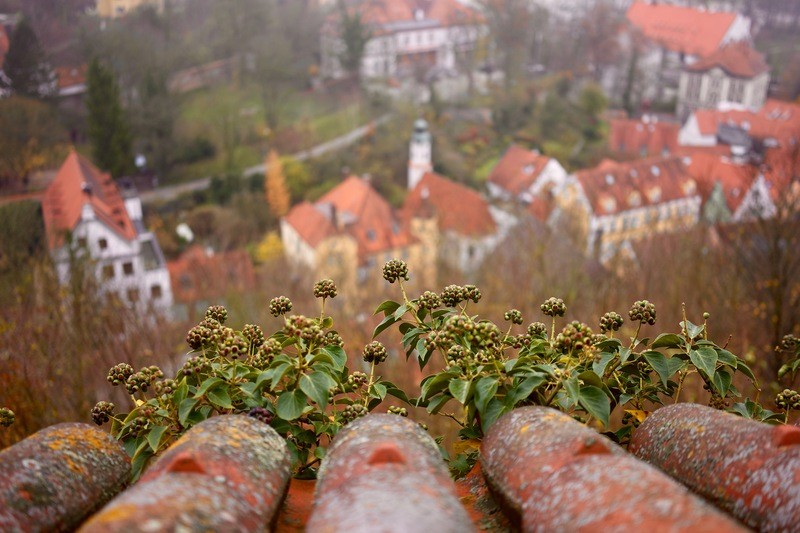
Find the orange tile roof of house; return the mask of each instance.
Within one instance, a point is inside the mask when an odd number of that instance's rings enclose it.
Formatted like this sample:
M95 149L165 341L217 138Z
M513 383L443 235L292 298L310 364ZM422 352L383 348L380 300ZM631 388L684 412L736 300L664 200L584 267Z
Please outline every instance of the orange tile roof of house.
M246 292L256 287L256 276L250 256L245 250L235 250L217 253L208 253L199 245L193 245L183 252L178 259L168 262L167 267L169 271L174 298L176 303L190 303L213 300L223 297L231 291Z
M328 218L327 218L309 202L305 201L294 206L284 218L284 221L291 225L303 240L312 247L316 247L320 242L329 237L336 234L337 230Z
M42 207L49 248L54 249L63 244L65 234L75 229L80 220L83 206L88 203L92 208L97 218L125 240L133 240L136 236L136 231L124 205L124 201L115 183L109 174L101 172L89 160L72 150L60 168L54 180L48 187L44 195Z
M800 140L800 105L773 99L768 99L762 108L756 112L744 110L721 110L705 109L697 110L695 114L700 132L704 135L715 135L719 125L724 123L733 124L743 128L753 137L761 139L773 138L782 143L792 144L792 140L796 141Z
M647 37L670 50L700 56L708 56L723 44L723 39L736 18L736 13L703 11L694 8L665 4L648 4L637 0L628 9L626 18Z
M0 69L3 66L6 53L8 52L9 44L9 38L4 26L0 23Z
M404 203L403 210L407 218L436 216L440 230L454 232L465 236L476 237L490 235L496 231L496 224L490 212L488 203L474 190L432 172L427 172L414 189L410 191Z
M731 212L735 212L741 204L758 175L758 169L751 165L733 163L727 158L709 153L699 153L692 156L688 165L688 171L696 181L703 201L708 200L716 183L720 182L727 205Z
M408 246L416 241L385 199L365 180L356 176L350 176L320 199L314 205L304 202L294 207L284 218L310 246L315 247L326 238L336 235L348 235L356 240L360 262L370 255Z
M436 21L443 26L476 22L482 21L481 13L455 0L352 0L347 2L349 10L360 15L362 21L372 27L373 35L392 32L393 28L389 27L393 24L415 21L415 12L421 9L425 20ZM338 12L332 12L327 22L325 31L330 31L330 27L338 18Z
M85 64L75 67L57 67L55 70L57 77L59 90L78 85L82 85L86 83L86 77L88 70L87 64Z
M765 60L763 55L756 51L748 42L736 42L724 46L716 50L709 55L686 67L689 72L705 72L715 68L720 68L730 75L739 78L751 78L769 71L769 66Z
M549 157L540 154L536 151L529 150L512 143L488 176L488 181L515 195L522 193L531 187L549 161Z
M610 125L609 146L612 151L623 153L640 155L642 153L652 156L667 153L674 153L678 145L678 134L680 130L680 125L676 123L664 122L657 122L632 119L612 119Z
M619 163L605 163L595 168L576 172L575 174L596 216L610 215L629 210L662 203L687 197L697 194L696 184L680 157L671 156L645 159L631 162Z

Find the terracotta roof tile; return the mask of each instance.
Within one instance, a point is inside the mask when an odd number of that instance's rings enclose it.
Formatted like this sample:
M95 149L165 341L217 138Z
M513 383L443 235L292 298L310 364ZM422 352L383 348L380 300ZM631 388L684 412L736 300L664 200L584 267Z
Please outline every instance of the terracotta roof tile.
M285 221L291 225L304 241L312 247L315 247L326 238L336 234L336 230L331 221L327 218L309 202L305 201L294 206L284 218Z
M700 56L708 56L723 44L723 39L736 18L736 13L704 11L692 8L662 3L649 4L641 1L636 1L628 9L626 18L648 38L673 51Z
M425 174L418 184L407 196L403 208L406 218L436 216L441 231L449 231L466 236L484 236L492 234L496 231L496 224L490 212L488 203L476 191L433 172Z
M58 82L58 86L61 90L78 85L82 85L86 83L86 77L88 70L87 64L84 64L77 67L57 67L55 70Z
M174 300L178 303L191 303L222 298L232 291L247 292L256 287L256 276L250 256L245 250L238 250L209 254L200 245L192 245L178 259L168 262L167 267L169 271Z
M103 222L123 239L131 241L136 237L136 231L125 207L123 199L110 175L102 172L83 156L72 150L60 168L53 182L49 185L44 195L42 207L49 247L53 249L62 245L65 234L75 228L81 219L82 208L86 203L92 208L97 218Z
M743 110L720 110L702 109L695 112L695 116L701 133L705 135L715 135L719 125L724 123L736 125L744 129L753 137L760 139L772 138L782 143L787 143L791 144L792 140L800 141L800 105L772 99L768 99L762 108L756 112Z
M530 188L548 163L551 158L540 154L536 151L528 150L516 144L512 144L488 176L488 181L515 195L522 193Z
M423 21L433 21L443 26L477 22L482 20L482 16L479 12L456 0L347 0L348 10L361 16L361 20L371 27L373 35L391 33L403 27L403 23L412 23L416 21L415 14L417 10L422 10L423 16ZM337 22L339 15L335 10L328 18L323 29L327 33L331 33Z
M574 173L591 205L593 211L597 216L612 214L649 205L654 205L678 199L697 195L696 183L679 156L653 158L623 163L606 162L593 169L581 171Z
M794 531L800 523L800 485L796 482L800 477L800 428L789 426L771 426L696 404L683 403L664 407L651 414L634 433L630 447L631 452L677 479L700 495L716 503L749 526L760 531Z
M0 26L0 69L3 66L6 53L8 52L9 44L9 37L5 28L1 23Z
M669 477L636 459L606 437L572 419L569 415L547 407L523 407L506 414L492 426L481 444L482 468L488 483L516 516L523 531L722 531L747 531L734 521ZM706 454L698 453L698 457L707 458Z
M705 72L717 67L723 70L731 76L742 78L752 78L758 75L769 71L769 66L766 62L763 55L756 51L748 42L738 42L726 45L716 50L709 55L688 66L687 70L693 72Z
M676 123L647 121L640 119L612 119L610 125L609 146L612 151L629 154L656 156L674 152L678 146L678 134L680 130L680 125Z

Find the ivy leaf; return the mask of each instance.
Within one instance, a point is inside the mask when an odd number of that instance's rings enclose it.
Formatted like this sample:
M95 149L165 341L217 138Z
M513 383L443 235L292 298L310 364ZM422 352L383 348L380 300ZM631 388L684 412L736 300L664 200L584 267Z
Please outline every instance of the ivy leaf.
M510 410L511 409L498 399L493 397L488 404L486 409L481 418L481 429L485 434L491 426L496 422L498 418Z
M703 370L709 379L713 379L718 358L717 352L714 349L706 347L701 347L696 350L692 350L689 352L689 356L693 364L699 369Z
M470 395L471 390L472 380L454 379L449 381L448 388L453 397L463 405L465 405Z
M682 336L676 334L670 333L666 333L660 335L656 338L650 348L656 349L661 348L675 349L679 348L683 345L685 341Z
M602 377L609 362L615 357L615 353L606 352L602 352L598 361L593 362L592 369L595 374Z
M390 327L399 320L390 314L385 317L375 329L373 333L372 339L376 338L379 334Z
M391 315L400 307L400 303L390 300L386 300L378 306L374 313L376 315L383 312L385 316Z
M600 389L591 385L581 387L578 398L580 405L591 415L603 423L607 428L610 411L610 401L607 395Z
M328 391L335 384L331 378L322 372L315 372L311 374L304 374L300 377L299 384L300 390L306 394L310 398L319 406L320 410L324 410L327 406L328 402Z
M430 397L448 388L448 383L459 375L452 372L444 372L442 373L434 374L424 379L421 386L420 398L424 401Z
M693 340L698 337L702 333L704 329L704 325L696 325L689 321L681 321L680 326L686 330L689 339Z
M434 415L438 413L444 406L448 402L452 399L450 396L445 395L441 395L431 400L427 407L428 413Z
M198 402L198 399L192 398L187 398L181 402L179 406L178 413L179 422L183 427L187 427L187 419L189 415Z
M179 405L187 398L188 394L188 385L185 376L178 386L173 394L172 399L174 405Z
M152 427L147 436L147 440L149 445L153 452L157 452L163 436L166 430L167 430L167 426L159 426Z
M206 394L206 396L212 404L218 407L225 409L232 409L233 407L228 391L224 388L219 387L209 390Z
M681 360L673 357L667 358L659 352L655 351L646 351L643 355L652 368L656 371L660 378L664 387L667 387L667 381L677 372L682 369L685 363Z
M534 390L546 381L544 375L536 375L525 379L508 391L505 398L504 404L508 407L513 407L522 400L528 398L533 391Z
M410 404L409 399L405 392L392 383L384 380L383 384L386 388L388 394L395 397L408 404Z
M631 355L632 352L630 348L626 347L621 347L619 351L620 360L621 364L625 364Z
M306 406L307 398L306 394L301 390L295 390L293 391L285 391L279 396L276 408L276 413L279 418L288 421L295 420L301 416Z
M568 379L563 382L564 390L566 391L569 402L569 406L573 405L579 401L580 391L579 384L576 376Z
M476 408L481 415L485 412L489 401L495 396L499 385L499 381L496 377L486 376L477 381L475 385L475 404Z
M203 396L209 389L219 384L223 383L223 379L216 377L210 377L203 381L195 393L195 398L199 398Z
M375 382L377 383L373 383L370 393L374 395L382 401L385 399L387 392L387 387L383 384L379 382Z
M732 377L730 373L724 370L719 370L714 374L713 378L713 382L715 387L720 395L724 398L731 386L732 382Z

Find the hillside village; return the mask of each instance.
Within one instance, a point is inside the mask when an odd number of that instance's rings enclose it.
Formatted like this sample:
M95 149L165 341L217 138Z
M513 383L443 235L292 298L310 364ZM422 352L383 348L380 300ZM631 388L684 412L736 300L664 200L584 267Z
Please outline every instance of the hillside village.
M356 335L367 336L370 306L387 289L380 268L392 258L405 260L412 273L409 291L435 290L452 282L481 283L525 312L538 310L526 293L566 291L578 309L596 311L636 291L660 291L677 323L683 301L717 310L735 305L759 323L740 325L733 315L722 326L739 332L738 346L756 355L770 351L769 342L800 327L800 270L795 263L800 196L800 45L776 52L769 34L792 35L800 26L796 3L777 6L755 0L700 2L493 0L368 0L280 2L248 0L249 11L210 26L226 9L206 0L75 0L60 16L49 18L33 8L0 3L0 109L3 125L30 125L30 138L0 156L0 216L6 216L0 259L4 296L29 288L31 301L44 300L46 269L30 258L49 261L61 287L69 287L79 268L92 274L99 302L108 302L119 316L150 314L180 330L213 303L227 303L235 314L265 313L266 291L293 293L308 279L334 279L342 297L336 303L350 318ZM43 45L38 72L26 92L14 85L14 34L31 20ZM695 269L721 284L743 279L742 269L754 272L736 292L702 279L669 291L663 277L672 260L680 272L688 254L731 269L715 277L712 266ZM172 352L180 334L166 340L130 335L131 352L151 353L156 344ZM149 36L140 55L117 47L134 29ZM94 115L121 117L110 130L128 135L92 134ZM751 266L764 256L787 268L777 274Z

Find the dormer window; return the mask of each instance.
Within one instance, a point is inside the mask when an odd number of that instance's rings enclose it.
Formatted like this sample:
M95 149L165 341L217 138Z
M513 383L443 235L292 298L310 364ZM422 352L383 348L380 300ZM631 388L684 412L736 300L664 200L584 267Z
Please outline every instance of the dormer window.
M656 177L660 176L660 172L661 168L656 165L652 165L654 166L651 166L651 174L655 177Z
M637 191L632 191L628 196L628 201L629 205L633 207L637 207L641 205L641 194Z
M366 236L368 240L372 242L375 241L376 237L376 234L374 230L372 229L368 229L366 232Z
M611 174L606 174L605 177L605 181L608 186L613 185L615 182L614 176Z
M529 176L533 174L534 170L534 165L532 164L528 164L524 166L523 170L524 174L525 174Z
M601 206L603 210L607 213L613 212L616 208L616 202L614 198L609 196L606 196L601 199Z

